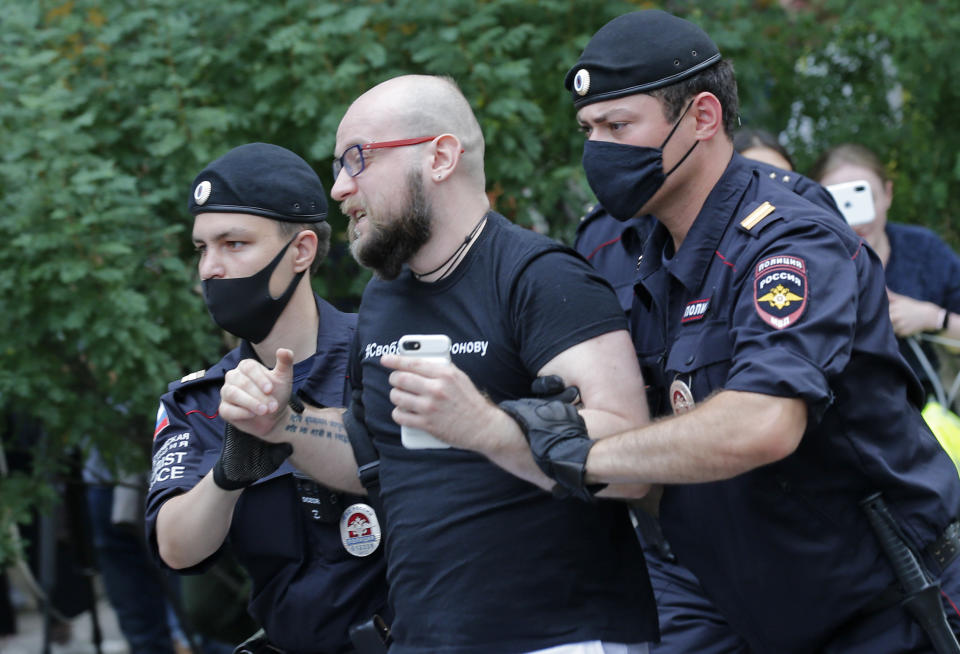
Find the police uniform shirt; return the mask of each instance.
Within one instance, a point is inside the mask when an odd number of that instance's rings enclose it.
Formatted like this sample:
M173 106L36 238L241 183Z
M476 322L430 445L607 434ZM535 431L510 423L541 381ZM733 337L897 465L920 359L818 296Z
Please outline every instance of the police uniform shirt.
M286 460L278 470L245 489L237 503L228 537L232 551L250 574L253 582L249 612L265 629L272 642L291 654L338 653L349 646L348 627L382 611L385 604L385 565L380 551L362 559L352 556L342 546L338 521L344 508L362 499L337 493L309 481ZM147 539L154 559L162 566L156 543L156 519L161 504L172 496L191 490L210 470L220 455L225 422L217 415L224 375L244 358L257 358L249 343L244 341L209 370L172 383L160 402L153 448L153 469L146 510ZM316 354L294 366L294 388L309 403L322 406L344 406L345 371L357 316L342 313L317 296L319 323ZM303 423L300 428L316 430L318 438L334 437L320 425ZM215 556L184 572L200 571L209 566Z
M573 247L590 262L613 287L620 303L625 312L629 312L633 301L633 288L638 260L644 241L656 222L653 216L646 215L635 217L626 221L620 221L610 216L602 206L597 203L578 225Z
M656 224L656 219L650 215L637 216L626 221L620 221L612 217L600 204L596 204L578 224L573 248L582 255L611 283L625 312L629 313L633 302L633 287L644 243ZM841 215L831 194L817 183L801 174L784 170L762 162L750 160L750 165L762 175L783 185L791 191L836 214Z
M396 613L391 654L476 654L528 652L567 643L598 639L631 643L656 639L655 608L641 553L623 504L614 502L587 503L554 499L551 494L506 472L478 453L457 449L405 449L400 442L400 430L391 417L389 372L378 363L381 355L396 351L396 342L403 334L447 334L452 340L452 361L494 402L527 396L537 371L554 356L576 344L626 326L625 317L608 285L575 252L489 212L486 225L459 266L446 278L434 283L417 282L406 268L395 281L372 280L366 288L360 309L358 340L366 421L380 455L381 497L385 511L391 600Z
M760 172L735 153L677 253L665 228L658 224L646 245L630 321L654 411L665 413L705 400L714 390L725 389L804 399L808 408L807 430L795 454L723 482L666 486L659 517L680 562L692 569L733 627L756 651L805 652L817 650L818 641L895 581L857 502L874 491L882 491L907 535L920 548L936 539L960 509L960 488L953 465L925 426L917 410L919 387L899 353L889 321L883 274L878 258L839 217L804 200Z

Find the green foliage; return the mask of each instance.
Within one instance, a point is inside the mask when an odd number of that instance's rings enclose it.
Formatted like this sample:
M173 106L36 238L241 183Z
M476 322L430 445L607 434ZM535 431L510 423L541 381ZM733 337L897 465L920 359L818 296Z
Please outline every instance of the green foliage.
M581 142L563 76L593 32L617 14L657 4L622 0L446 0L442 2L314 0L208 2L199 0L8 0L0 33L0 139L0 312L6 338L0 353L0 408L43 420L57 453L94 442L114 461L145 466L156 401L168 381L216 359L221 344L197 294L186 201L193 175L209 161L242 142L269 141L293 149L312 163L328 187L337 124L352 99L374 84L401 73L447 74L456 79L476 109L486 136L488 192L499 212L567 241L592 198L579 166ZM948 219L960 186L960 152L956 113L958 60L950 50L960 37L960 15L931 0L907 0L896 4L819 0L810 11L786 14L775 0L676 0L658 5L700 23L735 63L740 84L743 124L782 132L802 169L828 144L853 139L874 146L896 174L895 219L926 223L958 244L960 236ZM332 208L335 248L316 289L344 307L353 308L367 278L345 251L344 219ZM24 518L28 500L48 498L45 471L3 482L0 524ZM10 552L0 541L0 561Z

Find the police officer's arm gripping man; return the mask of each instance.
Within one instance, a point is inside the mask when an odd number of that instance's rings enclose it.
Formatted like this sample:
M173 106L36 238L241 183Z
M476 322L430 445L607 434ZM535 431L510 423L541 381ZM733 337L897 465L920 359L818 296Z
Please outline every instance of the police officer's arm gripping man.
M624 433L597 443L590 451L586 463L586 482L593 483L634 482L642 480L648 483L694 483L727 479L766 464L781 460L793 452L799 444L805 430L807 415L806 404L801 400L740 391L720 391L688 413L658 422L643 429Z
M466 374L454 367L402 356L385 355L381 364L396 371L389 376L393 389L389 397L394 404L393 419L399 424L422 429L458 447L480 452L505 469L544 488L550 488L554 485L535 464L523 435L513 419L478 393ZM558 375L568 384L579 387L584 408L578 413L589 428L591 437L601 439L630 425L646 424L648 412L642 389L642 378L634 357L624 357L631 347L626 332L614 332L590 340L566 350L550 361L538 372L539 376ZM632 484L607 488L600 492L600 496L641 497L649 490L646 484ZM471 431L461 427L465 424L484 427Z
M398 424L421 428L455 446L480 452L502 467L544 489L553 489L557 483L538 468L517 422L480 394L466 375L454 366L440 365L412 358L386 355L381 360L385 366L398 370L391 375L391 399L397 406L392 415ZM220 414L228 421L271 442L291 442L297 466L327 485L358 493L362 492L357 476L357 464L350 446L336 440L326 440L320 445L316 439L285 431L295 418L285 401L289 396L289 368L283 364L287 354L278 349L278 365L273 371L252 360L245 360L228 374L221 395ZM554 374L579 387L585 408L582 413L594 439L614 434L628 424L644 424L648 414L643 397L641 377L634 358L622 356L628 345L626 331L603 335L568 349L547 363L539 372L541 376ZM648 491L648 485L630 482L600 490L600 496L641 497ZM306 407L303 415L327 420L333 428L342 430L341 410Z

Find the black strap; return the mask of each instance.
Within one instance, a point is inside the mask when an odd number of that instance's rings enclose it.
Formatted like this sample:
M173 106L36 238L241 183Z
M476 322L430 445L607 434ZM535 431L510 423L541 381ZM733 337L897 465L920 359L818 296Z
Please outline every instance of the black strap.
M347 388L350 404L343 416L345 429L357 463L359 480L368 493L368 500L378 515L382 515L380 499L379 471L380 457L365 424L365 416L362 401L362 362L358 337L355 333L351 346L348 369Z
M358 465L358 476L363 486L370 493L379 492L379 453L375 446L363 421L363 410L360 390L353 390L351 404L348 410L343 414L344 426Z

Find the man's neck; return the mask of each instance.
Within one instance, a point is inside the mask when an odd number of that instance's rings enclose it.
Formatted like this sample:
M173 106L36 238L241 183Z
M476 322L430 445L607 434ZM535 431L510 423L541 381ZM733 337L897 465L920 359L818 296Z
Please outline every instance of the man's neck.
M458 267L479 237L485 226L485 217L490 208L485 195L457 202L449 206L439 202L435 206L434 219L431 238L408 263L411 270L420 281L433 282L449 275Z
M686 183L674 189L669 198L664 198L652 212L668 230L674 242L674 250L678 251L701 211L708 197L726 170L733 152L732 144L726 140L719 142L708 142L700 145L713 148L707 155L696 162L701 164L694 169L685 171Z
M305 275L298 285L297 289L267 337L262 342L251 345L263 364L272 369L276 363L276 349L281 348L292 349L295 364L315 354L319 322L318 311L310 284L309 275Z

